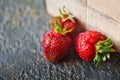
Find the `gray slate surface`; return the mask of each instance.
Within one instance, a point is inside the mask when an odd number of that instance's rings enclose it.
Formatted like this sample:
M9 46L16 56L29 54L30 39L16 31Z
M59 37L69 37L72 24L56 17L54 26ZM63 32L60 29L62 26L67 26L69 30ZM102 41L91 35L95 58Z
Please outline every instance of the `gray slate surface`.
M47 62L44 57L41 45L41 41L40 41L44 33L45 34L48 30L49 32L50 27L48 23L48 20L52 18L49 16L45 10L45 0L0 0L0 80L120 80L120 54L111 55L111 59L106 62L102 63L98 68L95 68L93 63L88 63L81 60L77 55L74 49L73 49L68 57L61 62L59 63L55 63Z

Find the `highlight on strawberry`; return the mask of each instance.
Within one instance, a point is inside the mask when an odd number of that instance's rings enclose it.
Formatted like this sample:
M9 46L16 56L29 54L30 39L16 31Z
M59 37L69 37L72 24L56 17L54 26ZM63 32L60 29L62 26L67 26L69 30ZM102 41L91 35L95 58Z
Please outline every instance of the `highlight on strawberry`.
M59 8L59 13L61 13L57 16L56 16L52 19L50 24L53 24L50 26L53 26L57 24L59 22L61 24L62 28L68 30L72 29L72 31L65 34L72 38L75 37L77 29L77 27L76 23L75 18L72 14L73 13L68 12L65 10L65 6L61 7L63 8ZM54 28L52 28L52 31L54 31Z
M90 62L94 61L96 67L99 66L99 65L101 61L105 61L105 60L110 58L110 53L112 53L116 51L113 47L113 44L111 39L110 38L106 38L102 33L96 31L88 30L90 31L86 31L81 33L76 37L75 44L75 48L79 57L88 62Z

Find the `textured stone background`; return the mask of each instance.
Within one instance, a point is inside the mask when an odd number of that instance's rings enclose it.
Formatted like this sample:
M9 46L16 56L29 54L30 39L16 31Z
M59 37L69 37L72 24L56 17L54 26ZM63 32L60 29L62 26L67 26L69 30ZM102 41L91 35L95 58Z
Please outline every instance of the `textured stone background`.
M0 0L0 80L120 80L120 54L111 55L111 59L106 62L102 63L98 68L95 68L93 63L88 63L81 60L76 54L74 48L73 51L72 49L70 54L66 59L59 63L53 63L47 62L44 58L41 46L41 41L40 41L44 33L46 33L50 28L48 21L48 20L52 18L49 16L45 10L45 0Z

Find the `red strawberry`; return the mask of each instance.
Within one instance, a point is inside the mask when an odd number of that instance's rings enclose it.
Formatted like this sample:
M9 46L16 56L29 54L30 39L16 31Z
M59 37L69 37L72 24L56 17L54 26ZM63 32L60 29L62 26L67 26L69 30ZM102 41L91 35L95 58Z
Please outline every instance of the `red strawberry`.
M70 50L71 49L72 41L70 37L66 35L64 35L68 32L71 32L69 31L71 30L67 31L64 29L62 27L58 21L56 25L53 25L55 30L56 31L47 32L43 37L42 41L43 49L45 57L48 61L55 62L61 61L65 56L66 58L66 56Z
M65 7L62 8L64 9L60 9L59 8L60 15L55 17L51 20L52 22L52 24L56 24L57 20L58 20L58 21L64 29L68 30L73 29L72 31L67 33L68 36L72 38L73 36L74 38L77 28L77 26L74 20L74 18L72 14L67 12L64 10ZM53 29L52 29L53 31L55 30Z
M98 66L101 61L104 61L111 56L110 55L109 53L111 52L115 52L115 49L112 48L113 44L111 40L112 39L107 38L102 34L100 32L94 31L87 31L82 33L81 33L76 37L75 46L77 52L80 57L84 60L88 62L90 62L94 61L95 65Z

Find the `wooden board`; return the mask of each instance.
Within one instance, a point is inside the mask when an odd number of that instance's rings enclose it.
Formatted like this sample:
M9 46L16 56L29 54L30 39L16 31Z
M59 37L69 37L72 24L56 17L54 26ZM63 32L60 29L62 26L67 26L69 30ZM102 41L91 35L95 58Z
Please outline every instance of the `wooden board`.
M74 1L76 0L56 0L58 1L50 0L46 0L47 5L47 9L48 13L51 13L49 14L56 16L54 15L58 15L58 8L62 6L66 6L67 10L73 13L73 14L78 20L81 25L81 21L82 23L86 23L85 24L84 28L86 29L90 29L99 31L101 32L112 39L114 43L116 48L117 48L118 52L120 51L120 36L119 38L120 34L120 23L117 21L111 18L110 18L106 15L105 15L102 13L96 10L91 7L90 7L83 3L78 0ZM82 26L81 28L83 28Z
M87 0L87 5L88 5L99 11L103 13L109 17L114 19L119 22L120 22L120 6L119 8L120 4L120 0Z

